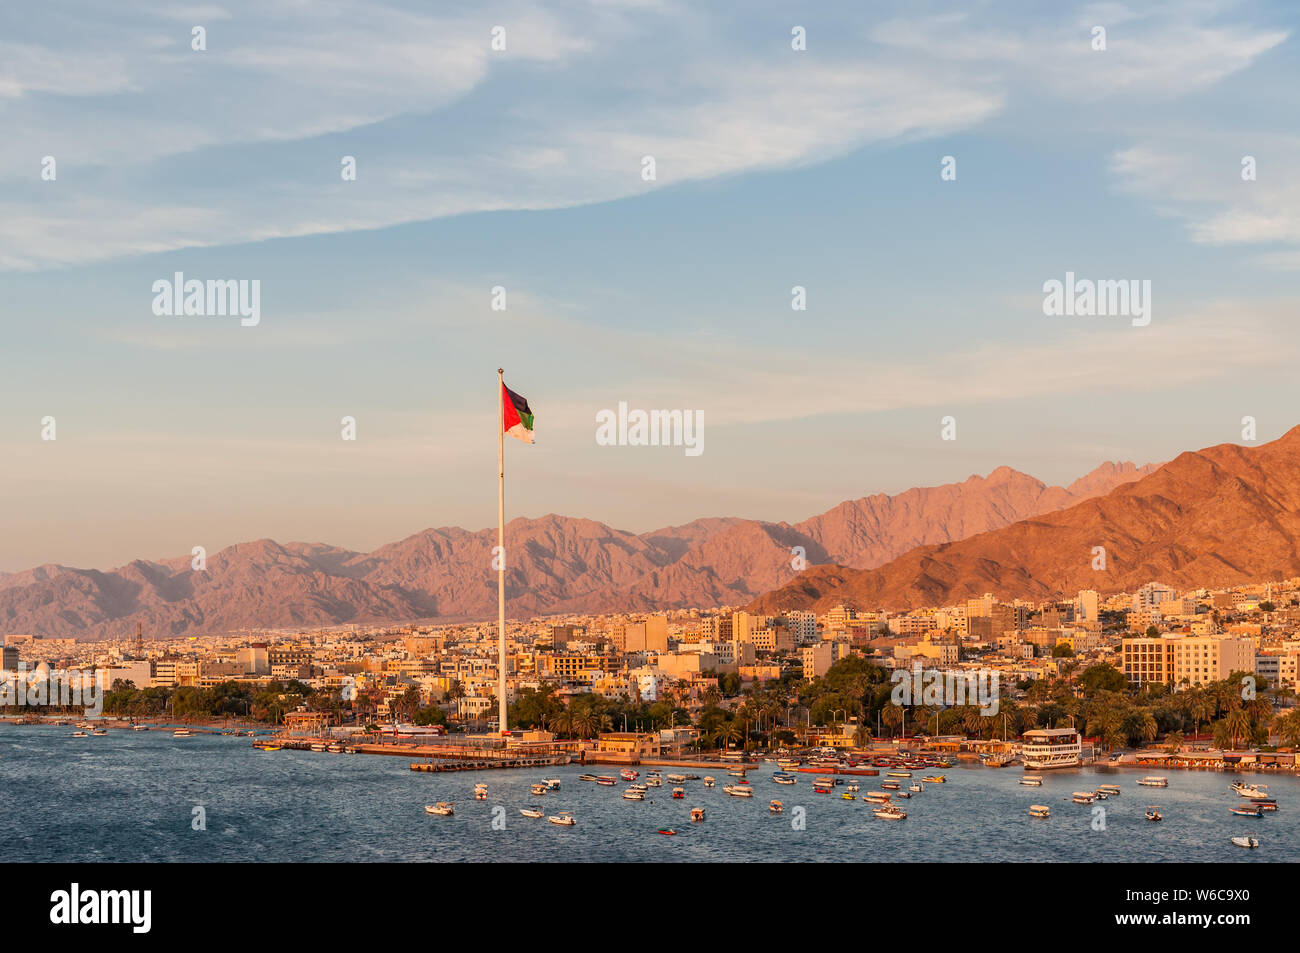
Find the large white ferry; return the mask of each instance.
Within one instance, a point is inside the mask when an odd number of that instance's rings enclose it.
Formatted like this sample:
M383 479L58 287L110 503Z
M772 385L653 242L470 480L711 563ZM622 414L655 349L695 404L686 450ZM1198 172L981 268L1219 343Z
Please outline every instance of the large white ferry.
M1080 762L1081 746L1081 737L1076 729L1038 729L1025 732L1022 737L1021 760L1026 768L1036 770L1078 766Z

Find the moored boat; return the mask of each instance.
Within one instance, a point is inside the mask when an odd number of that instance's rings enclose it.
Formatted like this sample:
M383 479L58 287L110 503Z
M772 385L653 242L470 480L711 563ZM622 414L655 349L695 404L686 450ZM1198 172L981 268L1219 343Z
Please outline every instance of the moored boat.
M703 780L704 786L707 788L711 788L715 787L716 783L715 779L711 776L705 776Z
M425 811L429 814L443 816L450 816L454 815L454 802L443 802L439 801L432 805L425 805Z
M1045 805L1031 805L1028 812L1031 817L1042 818L1046 818L1050 817L1050 807Z
M1146 820L1153 822L1158 822L1163 820L1163 816L1154 805L1146 809L1145 816Z
M701 808L692 808L690 815L691 822L701 822L705 820L705 811Z
M1042 776L1032 775L1021 776L1019 780L1019 784L1027 786L1042 786L1043 782Z
M577 820L568 812L559 812L558 814L550 816L548 820L550 823L561 826L574 826Z
M1168 787L1168 779L1161 776L1148 776L1138 780L1137 784L1150 787Z
M1096 796L1094 792L1077 792L1072 792L1071 798L1074 803L1089 804L1096 800Z
M907 816L906 812L894 805L884 805L873 810L872 812L875 817L886 820L904 820Z
M779 800L774 800L769 801L769 812L773 814L779 814L783 813L783 803Z
M630 800L643 801L645 798L645 792L631 788L627 788L622 794L622 799Z
M1256 838L1247 836L1232 836L1231 841L1234 845L1245 848L1259 848L1259 842Z
M1234 815L1239 816L1260 818L1263 817L1263 811L1256 805L1253 804L1249 805L1241 805L1233 806L1229 811Z
M751 786L735 785L728 785L724 787L724 792L734 797L753 798L753 791Z
M528 818L539 819L544 816L544 812L539 807L533 807L520 809L520 814L523 816Z

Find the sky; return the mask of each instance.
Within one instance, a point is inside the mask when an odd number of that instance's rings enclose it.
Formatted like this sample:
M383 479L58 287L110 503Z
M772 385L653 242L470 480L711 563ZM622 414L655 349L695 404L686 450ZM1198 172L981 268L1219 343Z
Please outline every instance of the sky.
M1264 443L1300 423L1295 316L1300 258L1300 63L1294 6L1286 3L695 3L648 0L446 3L264 0L210 4L51 2L0 11L0 323L0 573L51 563L101 569L267 537L369 549L429 527L495 525L497 367L536 413L536 444L506 446L507 518L560 513L639 532L711 515L798 521L853 497L962 480L1007 464L1051 483L1068 483L1104 460L1161 461L1214 443ZM627 406L702 414L704 451L597 443L596 413ZM154 283L174 276L259 282L259 322L245 327L238 316L156 314ZM1113 315L1045 315L1045 282L1078 278L1151 282L1150 323Z

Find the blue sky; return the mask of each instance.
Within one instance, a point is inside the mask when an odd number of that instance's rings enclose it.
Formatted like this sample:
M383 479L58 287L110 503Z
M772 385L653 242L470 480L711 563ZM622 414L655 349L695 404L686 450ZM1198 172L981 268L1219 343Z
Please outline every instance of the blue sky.
M639 531L713 514L797 521L847 498L963 479L1004 464L1065 483L1106 459L1154 460L1241 437L1241 416L1256 416L1262 442L1298 424L1293 322L1300 257L1300 144L1294 8L1263 3L937 4L615 2L452 4L267 2L241 4L57 3L0 12L0 273L6 346L0 364L0 572L51 562L102 568L263 537L325 541L364 550L431 525L491 526L495 519L495 367L537 412L538 445L508 447L508 517L560 512ZM1044 317L1042 283L1065 275L1152 281L1153 321L1141 329L1118 317ZM261 322L153 315L151 284L174 274L261 281ZM618 405L702 411L706 451L595 445L595 412ZM791 286L807 287L808 311L790 310ZM958 440L941 442L939 419L957 417ZM340 440L341 416L357 418L358 440ZM508 310L489 309L494 285L507 288ZM44 415L57 418L57 441L39 439ZM957 158L957 180L940 180L942 156ZM1242 156L1256 157L1258 180L1241 180ZM807 51L790 49L793 26L806 28ZM357 180L341 179L342 156L356 157ZM655 156L657 180L642 181L642 156ZM41 180L42 157L56 158L56 180ZM495 25L506 27L506 50L490 49ZM191 49L193 27L204 26L207 50ZM1106 50L1091 49L1095 25L1106 27Z

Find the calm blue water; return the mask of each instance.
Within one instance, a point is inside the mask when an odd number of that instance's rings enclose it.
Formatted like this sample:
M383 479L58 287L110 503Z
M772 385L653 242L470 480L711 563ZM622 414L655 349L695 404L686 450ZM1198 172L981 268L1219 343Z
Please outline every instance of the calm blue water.
M1019 768L955 767L944 772L950 780L900 803L910 816L903 822L878 821L865 803L812 793L809 774L792 787L772 784L772 764L751 773L756 797L738 800L723 793L726 771L661 770L715 775L718 788L688 781L686 800L672 801L669 787L651 790L646 803L621 800L622 784L609 789L576 780L583 771L617 774L615 768L566 768L433 774L410 772L406 757L255 751L247 738L202 735L174 740L168 732L111 731L107 737L72 738L70 727L0 725L0 861L262 861L295 862L504 860L659 861L1203 861L1276 862L1300 860L1300 783L1295 778L1173 771L1168 789L1146 789L1135 783L1146 771L1093 769L1047 772L1041 789L1019 786ZM1235 777L1264 781L1280 810L1259 820L1231 816L1227 809L1241 800L1227 786ZM1106 830L1092 830L1093 808L1068 802L1069 793L1108 782L1121 784L1123 795L1104 802ZM577 827L564 828L519 816L518 809L531 804L576 815ZM536 799L528 785L548 776L561 777L563 788ZM425 803L454 800L457 814L449 818L425 815ZM1228 837L1242 832L1259 837L1262 848L1250 852L1230 845ZM1049 804L1054 816L1040 821L1025 814L1030 803ZM206 832L190 828L195 805L206 808ZM1143 811L1154 802L1166 816L1159 825L1144 821ZM806 830L791 829L794 806L806 807ZM477 780L489 784L489 800L476 803L471 792ZM506 830L492 830L493 807L504 807ZM768 815L771 797L785 801L787 816ZM689 824L689 809L705 807L707 821ZM881 778L858 778L863 792L879 789ZM676 827L676 837L657 835L659 827Z

